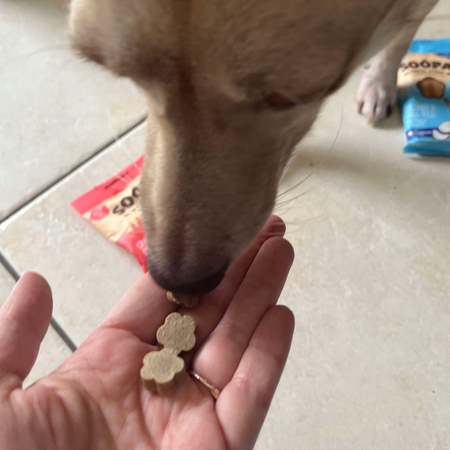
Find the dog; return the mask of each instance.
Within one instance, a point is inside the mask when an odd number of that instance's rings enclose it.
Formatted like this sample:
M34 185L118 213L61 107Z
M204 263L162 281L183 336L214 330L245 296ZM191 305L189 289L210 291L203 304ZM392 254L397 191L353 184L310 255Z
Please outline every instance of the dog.
M150 134L142 177L142 207L148 245L148 268L155 281L164 289L187 295L202 295L217 286L231 262L241 253L261 228L273 209L279 182L294 147L311 127L325 98L340 88L355 68L367 61L357 95L358 107L369 123L376 123L389 115L395 102L397 69L417 29L438 0L190 0L72 0L70 8L70 34L74 47L85 57L105 67L119 76L131 78L141 89L148 100Z

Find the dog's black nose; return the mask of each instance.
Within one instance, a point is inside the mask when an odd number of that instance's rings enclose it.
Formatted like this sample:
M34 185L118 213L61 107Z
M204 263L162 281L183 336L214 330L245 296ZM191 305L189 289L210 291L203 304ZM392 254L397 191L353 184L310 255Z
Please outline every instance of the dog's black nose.
M179 295L198 296L205 294L211 291L220 284L228 268L228 264L221 269L220 271L192 281L186 282L177 281L177 276L169 276L163 273L149 261L148 263L148 267L150 274L154 280L161 288Z

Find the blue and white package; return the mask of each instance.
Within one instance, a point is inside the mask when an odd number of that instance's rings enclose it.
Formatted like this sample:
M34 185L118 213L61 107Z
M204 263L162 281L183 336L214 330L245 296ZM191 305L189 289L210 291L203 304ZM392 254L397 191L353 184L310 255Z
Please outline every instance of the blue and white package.
M398 98L402 113L407 142L403 152L421 154L450 156L450 38L435 40L414 40L400 66L398 73Z

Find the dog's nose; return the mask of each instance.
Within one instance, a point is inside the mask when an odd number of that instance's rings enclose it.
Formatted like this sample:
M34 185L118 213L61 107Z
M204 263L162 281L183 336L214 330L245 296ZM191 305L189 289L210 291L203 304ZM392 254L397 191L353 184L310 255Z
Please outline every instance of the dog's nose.
M149 260L148 265L148 269L153 279L161 288L179 295L196 296L205 294L211 291L220 284L228 268L228 264L224 266L221 270L212 274L189 281L178 281L176 274L169 275L156 267Z

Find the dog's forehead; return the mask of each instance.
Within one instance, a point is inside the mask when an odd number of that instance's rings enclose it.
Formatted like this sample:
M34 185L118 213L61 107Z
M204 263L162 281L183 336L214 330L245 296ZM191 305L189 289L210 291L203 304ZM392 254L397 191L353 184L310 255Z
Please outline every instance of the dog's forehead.
M261 83L280 85L287 90L303 88L307 92L317 90L339 78L343 69L359 52L362 43L380 21L373 13L364 23L353 13L361 11L361 2L357 0L336 1L320 0L313 2L309 0L184 0L72 0L71 28L75 45L86 55L121 75L137 78L156 77L167 81L176 77L181 68L190 73L206 74L210 79L221 78L236 86L254 87Z
M125 2L121 0L72 0L70 15L70 33L73 44L79 51L89 58L122 75L130 76L136 68L143 71L153 69L165 65L169 67L176 55L177 45L177 37L174 31L173 17L169 7L171 3L157 0L129 0Z

